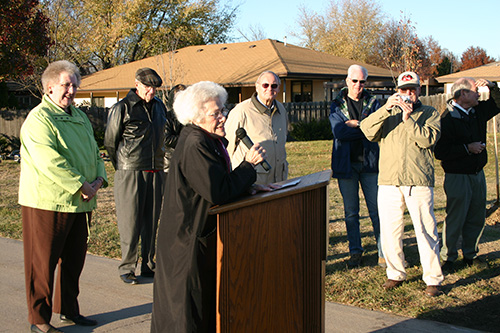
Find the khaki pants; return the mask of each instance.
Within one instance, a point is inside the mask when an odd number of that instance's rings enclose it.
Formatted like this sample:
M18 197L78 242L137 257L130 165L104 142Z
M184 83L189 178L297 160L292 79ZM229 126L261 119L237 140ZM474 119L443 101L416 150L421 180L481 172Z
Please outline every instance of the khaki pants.
M87 223L90 219L91 213L64 213L37 209L23 206L22 211L24 256L25 266L25 277L28 312L28 321L32 324L42 324L49 323L53 312L71 316L79 315L79 307L77 299L79 292L79 278L84 265L87 247L87 238L88 234ZM54 280L54 273L57 265L58 269L54 299L54 304L52 304Z
M406 206L413 222L423 274L423 280L428 285L440 285L444 278L441 269L439 257L439 239L436 222L433 210L433 188L420 186L389 186L379 185L378 196L378 201L382 247L387 266L386 272L388 279L400 281L407 279L404 266L403 239L404 230L403 215Z

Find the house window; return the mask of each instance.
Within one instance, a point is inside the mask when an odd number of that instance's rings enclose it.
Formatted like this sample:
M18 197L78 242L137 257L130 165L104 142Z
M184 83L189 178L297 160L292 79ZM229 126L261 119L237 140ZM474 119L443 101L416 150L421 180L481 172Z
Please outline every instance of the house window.
M92 99L92 103L91 101L92 106L99 107L103 108L105 105L105 98L103 97L95 97L95 95Z
M292 84L292 101L295 102L308 102L312 101L312 81L293 81Z

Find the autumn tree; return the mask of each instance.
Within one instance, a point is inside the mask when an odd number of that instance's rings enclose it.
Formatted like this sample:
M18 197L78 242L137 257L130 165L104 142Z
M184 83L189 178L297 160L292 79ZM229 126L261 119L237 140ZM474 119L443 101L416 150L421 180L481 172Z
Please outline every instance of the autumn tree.
M228 38L228 34L233 24L235 8L221 5L219 0L108 0L43 0L48 17L52 17L50 31L56 44L50 57L56 59L64 58L75 61L84 74L153 56L170 51L173 45L180 48L188 45L205 44L225 42Z
M422 39L422 47L420 51L420 56L422 60L422 66L420 72L421 76L424 78L434 77L437 76L437 67L442 63L444 57L442 48L436 40L431 36Z
M461 60L462 64L460 68L461 71L473 68L487 64L495 61L496 60L487 55L485 50L483 48L471 46L465 50L461 56Z
M423 65L425 58L425 48L422 42L417 36L415 27L410 18L402 15L401 19L397 21L393 19L386 23L379 40L379 45L373 55L370 59L370 63L387 68L392 71L395 78L402 72L407 71L413 71L419 73Z
M320 41L323 36L326 24L323 17L319 15L315 12L310 10L302 4L298 9L299 13L299 18L297 19L297 23L302 29L298 32L294 31L290 31L290 35L295 37L299 39L302 46L312 50L321 51L320 45Z
M381 7L376 1L370 0L331 0L327 9L324 15L318 14L314 12L301 9L299 18L297 22L301 28L300 34L306 37L302 45L337 56L351 59L363 62L366 62L370 55L374 50L383 25L383 19Z
M0 3L0 25L2 28L0 31L0 81L7 79L14 79L28 75L33 73L37 60L45 54L50 44L50 40L47 34L47 27L48 21L38 6L39 4L38 0L2 0Z
M254 24L248 26L247 32L246 32L239 28L237 28L237 32L247 41L254 41L266 39L266 34L262 25L258 24Z

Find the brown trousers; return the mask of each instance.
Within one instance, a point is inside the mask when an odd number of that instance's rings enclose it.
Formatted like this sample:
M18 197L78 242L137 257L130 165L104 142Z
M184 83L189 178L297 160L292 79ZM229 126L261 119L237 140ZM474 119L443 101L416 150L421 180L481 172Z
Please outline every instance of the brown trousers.
M71 316L79 315L79 308L77 299L79 292L79 278L84 265L87 248L87 238L88 234L87 221L90 221L91 213L63 213L38 209L22 206L23 240L24 249L25 277L28 312L28 319L31 324L40 324L49 323L53 312ZM52 301L54 282L54 273L57 265L58 271L53 305Z

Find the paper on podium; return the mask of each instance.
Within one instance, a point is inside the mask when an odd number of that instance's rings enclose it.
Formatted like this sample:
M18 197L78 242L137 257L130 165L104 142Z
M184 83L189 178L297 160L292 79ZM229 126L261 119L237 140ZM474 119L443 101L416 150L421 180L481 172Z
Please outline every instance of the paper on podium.
M281 186L278 188L274 189L275 191L278 190L288 187L297 185L302 180L299 178L294 178L296 179L287 180L271 184Z

